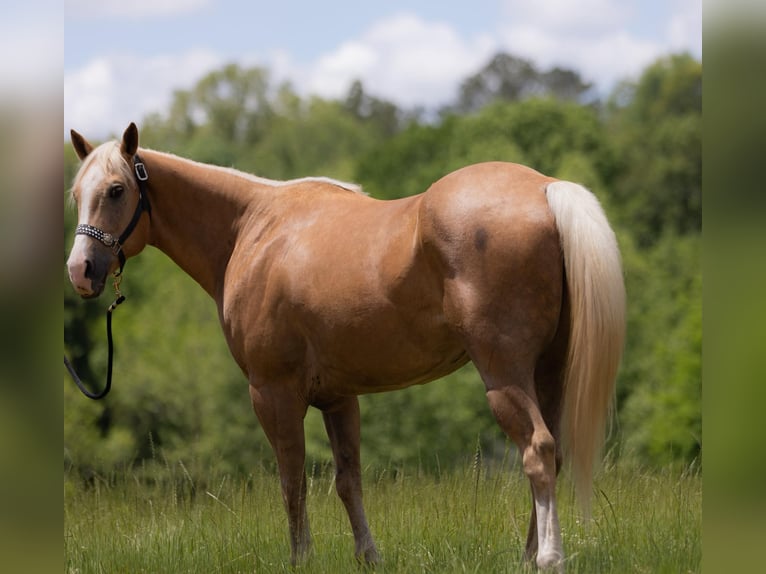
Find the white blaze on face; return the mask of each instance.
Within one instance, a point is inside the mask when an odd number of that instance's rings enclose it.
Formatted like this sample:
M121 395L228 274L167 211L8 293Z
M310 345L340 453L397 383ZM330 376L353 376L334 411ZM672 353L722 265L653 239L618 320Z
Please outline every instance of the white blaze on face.
M93 294L90 278L85 277L88 266L87 251L88 242L93 240L84 235L75 235L73 245L67 263L70 281L78 294L86 296ZM91 209L95 202L94 197L103 175L98 167L92 161L91 164L79 179L78 184L80 198L78 208L78 224L89 224L92 219Z

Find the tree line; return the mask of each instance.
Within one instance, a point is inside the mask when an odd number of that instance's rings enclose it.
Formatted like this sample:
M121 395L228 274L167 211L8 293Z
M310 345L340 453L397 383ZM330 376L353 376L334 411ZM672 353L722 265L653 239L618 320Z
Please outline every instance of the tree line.
M419 193L451 170L479 161L502 160L525 164L553 176L583 183L601 199L617 233L623 256L628 297L628 338L617 385L615 422L608 444L611 455L644 465L687 464L699 458L701 447L701 62L686 54L667 55L650 64L636 80L624 80L603 98L574 69L541 69L530 61L501 53L461 83L453 102L438 110L408 109L369 93L357 80L339 100L299 95L289 83L274 85L267 70L229 65L209 73L190 89L177 91L168 109L149 115L141 123L141 145L275 179L320 175L359 182L374 198L389 199ZM69 380L65 380L65 468L84 476L183 462L185 470L202 472L213 466L223 472L248 473L257 465L273 465L271 452L249 404L247 383L226 349L213 301L162 254L151 248L128 264L123 289L129 300L114 316L117 351L114 390L104 403L83 400ZM414 465L427 470L447 469L479 453L488 458L503 458L509 446L490 414L478 375L470 365L437 382L392 393L361 397L363 465L378 467ZM102 381L107 356L103 338L103 308L108 302L84 302L75 296L64 273L65 346L76 367L89 380ZM308 459L324 464L332 459L320 416L311 409L306 421ZM77 159L65 143L65 189L77 170ZM65 208L65 255L77 220L72 207Z

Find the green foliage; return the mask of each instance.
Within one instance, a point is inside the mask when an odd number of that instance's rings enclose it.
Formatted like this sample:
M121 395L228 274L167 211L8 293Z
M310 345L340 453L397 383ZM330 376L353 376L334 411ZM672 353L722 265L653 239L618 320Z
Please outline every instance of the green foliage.
M412 123L395 137L380 143L357 160L356 179L364 184L367 192L376 197L383 199L392 199L409 196L423 191L433 182L446 173L443 169L446 146L453 140L454 119L449 118L436 126Z
M700 102L701 64L683 54L658 60L634 83L620 84L604 106L577 103L587 84L563 71L544 73L565 87L539 92L540 73L511 77L525 97L512 98L492 91L488 73L508 74L513 66L487 68L471 80L484 90L466 110L456 104L431 122L367 93L358 81L341 101L299 97L289 85L272 86L267 71L230 65L208 75L191 89L177 92L167 112L146 118L141 128L142 145L275 178L321 175L357 180L375 197L391 199L421 192L451 170L479 161L500 160L523 163L548 174L584 183L600 197L619 235L626 273L629 319L625 358L618 382L617 425L612 451L650 466L697 459L701 448L701 282L700 263L701 109ZM210 467L239 476L273 463L273 456L249 404L247 383L227 351L212 301L162 254L150 248L128 263L123 288L129 300L114 315L116 353L114 390L105 403L88 402L65 380L65 464L75 476L104 477L118 469L143 469L181 464L192 476ZM479 377L471 366L427 386L361 398L363 465L375 468L414 467L435 473L459 465L478 451L488 458L501 458L508 443L490 416ZM106 361L103 316L106 300L84 302L75 296L65 276L65 346L79 372L96 386L102 385ZM311 409L306 420L307 456L321 466L332 460L320 413ZM65 189L76 171L77 160L67 144L65 151ZM70 245L76 216L71 208L65 211L65 245Z
M313 98L292 111L275 119L268 137L261 141L243 158L246 169L250 167L268 177L283 179L309 174L328 174L343 179L352 178L352 159L355 152L369 146L368 139L370 135L365 131L361 122L345 110L342 103Z
M701 172L702 168L701 149L701 93L702 73L701 64L686 54L663 58L648 68L636 84L625 84L618 89L610 102L609 125L616 152L622 163L619 175L614 183L613 193L616 201L621 205L619 216L640 246L649 246L664 233L693 234L701 231Z
M697 237L666 235L647 254L626 253L627 289L630 302L628 328L630 334L621 377L621 419L625 453L660 466L676 460L692 460L699 457L701 446L701 408L702 284L700 269L700 244Z
M494 421L485 399L483 383L472 365L467 365L458 371L436 382L395 392L365 396L360 399L362 418L362 455L365 463L374 467L386 467L393 464L411 468L434 470L451 467L474 456L477 444L486 452L498 445L504 444L504 437ZM394 418L389 413L397 413Z

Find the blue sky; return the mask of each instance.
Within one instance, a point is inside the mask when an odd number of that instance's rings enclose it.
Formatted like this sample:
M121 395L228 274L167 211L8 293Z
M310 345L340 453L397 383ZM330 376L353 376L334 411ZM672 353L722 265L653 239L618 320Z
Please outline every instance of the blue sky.
M301 93L337 97L345 93L351 80L359 77L371 92L404 105L438 106L454 99L459 81L477 70L501 49L530 59L542 67L561 65L574 68L606 92L620 79L635 77L646 64L663 54L684 49L701 58L701 0L506 0L361 2L357 0L242 2L227 0L65 0L64 129L74 128L95 139L119 133L130 120L140 121L147 112L165 110L175 89L191 88L203 74L228 62L267 67L275 82L288 81Z

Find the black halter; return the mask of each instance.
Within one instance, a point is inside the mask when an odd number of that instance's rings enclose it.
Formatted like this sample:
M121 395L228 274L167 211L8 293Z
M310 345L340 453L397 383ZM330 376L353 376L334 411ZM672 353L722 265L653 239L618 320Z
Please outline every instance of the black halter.
M151 207L148 196L147 187L148 174L144 164L138 154L135 154L133 159L134 171L136 177L139 190L139 200L131 220L126 228L117 239L111 234L88 224L79 224L75 230L75 235L86 235L99 241L111 249L118 256L120 264L120 268L116 275L121 274L126 262L126 258L122 249L123 245L137 225L144 210L151 215Z

